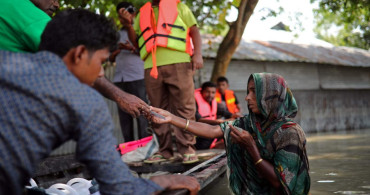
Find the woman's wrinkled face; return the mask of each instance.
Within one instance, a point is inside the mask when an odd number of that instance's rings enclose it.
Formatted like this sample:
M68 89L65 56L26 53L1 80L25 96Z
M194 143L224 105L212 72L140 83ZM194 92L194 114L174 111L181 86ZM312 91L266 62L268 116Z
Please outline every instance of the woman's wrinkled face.
M255 84L253 79L251 79L248 83L247 89L248 91L247 97L246 95L245 99L248 104L248 108L255 114L261 114L261 113L258 107L257 101L255 88Z

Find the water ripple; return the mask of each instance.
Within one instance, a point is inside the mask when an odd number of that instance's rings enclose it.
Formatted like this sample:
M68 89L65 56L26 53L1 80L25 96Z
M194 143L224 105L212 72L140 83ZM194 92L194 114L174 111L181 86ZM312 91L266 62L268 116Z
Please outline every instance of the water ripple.
M361 191L337 191L333 193L338 194L350 194L348 195L355 194L364 194L367 192Z

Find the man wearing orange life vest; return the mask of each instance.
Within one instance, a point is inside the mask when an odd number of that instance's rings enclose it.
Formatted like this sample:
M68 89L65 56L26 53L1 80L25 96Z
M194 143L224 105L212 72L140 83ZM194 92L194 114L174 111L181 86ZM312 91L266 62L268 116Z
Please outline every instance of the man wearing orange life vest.
M232 113L231 113L226 109L219 106L221 105L217 103L215 98L216 90L216 85L211 82L206 82L202 84L201 88L195 90L194 94L196 102L197 110L195 118L196 118L196 121L205 123L213 125L218 125L226 121L222 119L217 119L218 116L223 118L228 119L232 117ZM195 145L196 149L209 149L214 141L216 143L217 139L212 139L197 137Z
M223 117L224 119L228 119L232 117L232 113L231 113L226 109L222 109L218 103L217 103L215 98L216 92L216 86L214 83L210 82L206 82L202 84L201 88L196 89L194 93L196 104L197 109L195 119L196 117L196 121L214 125L224 122L224 120L217 118Z
M201 39L195 18L189 8L178 0L153 0L141 7L134 23L134 27L128 30L130 39L135 45L144 61L145 77L144 75L147 93L152 106L161 108L167 110L171 110L174 114L191 120L195 120L195 108L193 74L195 70L203 67L203 62L201 50ZM170 125L165 124L163 125L153 125L153 129L158 138L159 144L159 152L143 162L152 163L164 161L173 156ZM178 128L172 127L175 133L177 148L179 152L183 157L183 163L192 163L198 161L194 150L195 139L193 135ZM127 18L128 12L124 9L119 12L121 18L125 20Z
M234 93L234 91L228 89L229 87L228 79L226 77L222 77L222 76L217 79L217 86L216 99L217 103L220 103L226 106L230 113L231 112L233 114L233 118L241 117L242 116L240 113L240 108L239 103Z

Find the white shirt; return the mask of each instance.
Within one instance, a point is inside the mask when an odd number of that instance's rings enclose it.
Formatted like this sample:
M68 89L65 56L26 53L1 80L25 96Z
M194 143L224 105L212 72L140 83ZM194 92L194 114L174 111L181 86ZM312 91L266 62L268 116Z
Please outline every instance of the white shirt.
M113 82L128 82L133 81L140 80L144 79L144 63L141 59L139 55L131 52L132 51L122 49L120 53L116 56L116 68L113 80ZM130 42L132 44L129 39L128 36L127 30L123 29L122 28L119 32L120 34L120 38L119 42L126 43L126 41Z

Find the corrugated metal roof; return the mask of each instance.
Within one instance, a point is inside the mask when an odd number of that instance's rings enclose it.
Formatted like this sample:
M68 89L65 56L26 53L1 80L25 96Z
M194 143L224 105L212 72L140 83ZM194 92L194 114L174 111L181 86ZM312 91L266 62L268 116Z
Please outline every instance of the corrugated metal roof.
M247 40L242 40L233 56L233 59L238 60L272 61L295 62L303 62L325 64L360 67L370 67L370 51L349 47L328 47L316 45L312 45L271 41ZM215 58L217 53L218 45L222 42L222 37L215 37L211 35L203 35L203 56L207 58Z

